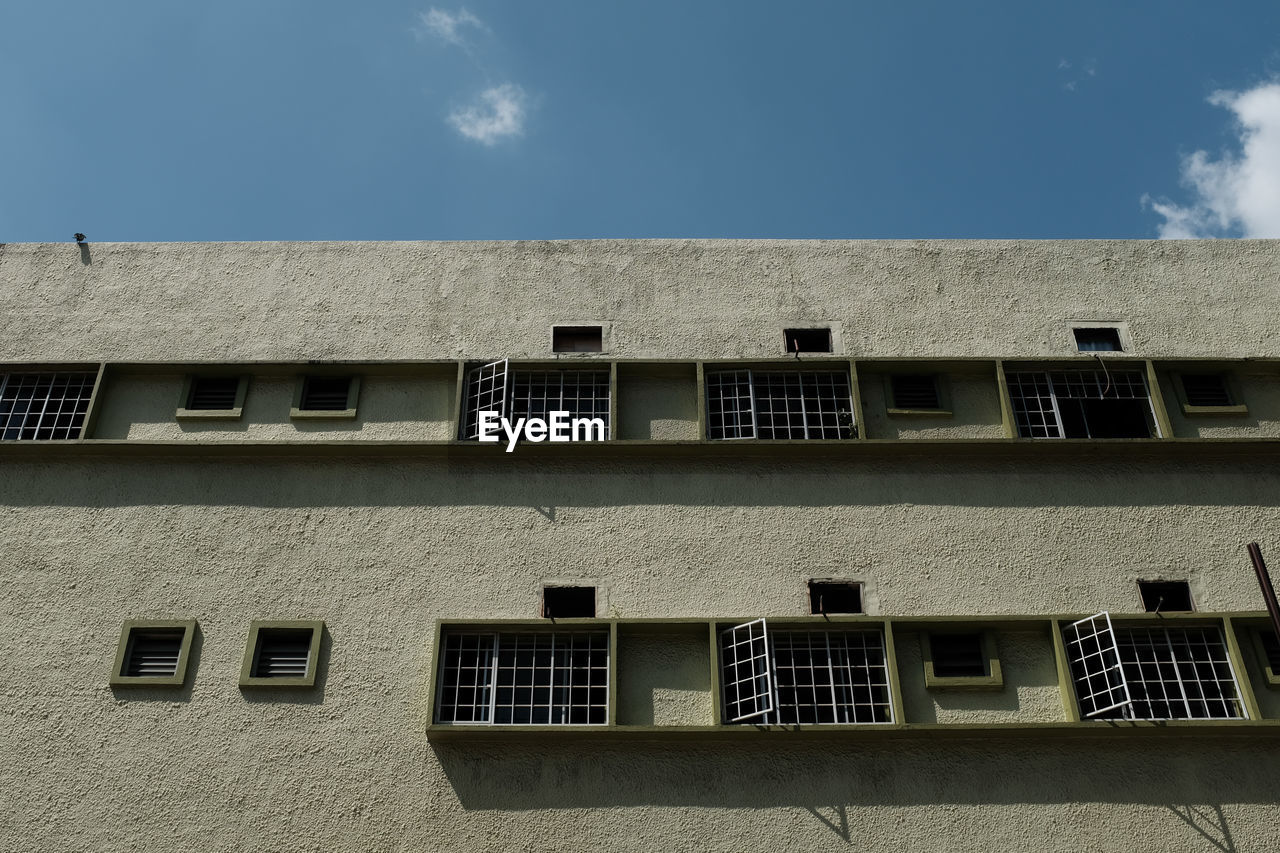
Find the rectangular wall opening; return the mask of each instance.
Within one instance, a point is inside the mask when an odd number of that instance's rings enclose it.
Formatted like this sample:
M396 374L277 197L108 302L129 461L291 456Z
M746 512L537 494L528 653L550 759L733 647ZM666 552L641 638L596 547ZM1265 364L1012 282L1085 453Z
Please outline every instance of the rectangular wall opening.
M811 580L808 585L809 590L810 612L814 614L862 614L862 584L857 582L828 579L820 580Z
M1138 585L1144 611L1150 612L1193 611L1194 607L1188 582L1184 581L1145 581L1139 580Z
M555 326L553 330L553 351L559 353L589 352L596 353L603 351L603 328L599 326Z
M831 332L829 328L815 328L813 329L784 329L784 338L785 348L788 353L832 353L832 343Z
M544 586L542 597L542 617L547 618L594 618L596 614L596 588L592 586Z

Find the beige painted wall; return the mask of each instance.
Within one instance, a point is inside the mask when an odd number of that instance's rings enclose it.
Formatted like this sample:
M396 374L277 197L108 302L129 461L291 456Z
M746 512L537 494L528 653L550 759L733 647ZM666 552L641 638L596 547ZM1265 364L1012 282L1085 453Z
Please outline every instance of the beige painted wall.
M723 358L779 356L784 325L839 323L845 353L854 356L1056 357L1074 354L1070 320L1125 321L1139 356L1279 356L1280 346L1280 241L807 241L603 240L554 242L90 244L87 266L74 244L0 244L1 362L58 359L195 361L548 357L551 325L591 317L612 322L613 355L622 358Z
M886 384L888 374L867 371L859 373L866 436L875 439L1001 439L1005 437L997 383L993 369L989 375L949 374L942 379L950 396L951 415L888 415L889 393Z
M1054 741L771 737L742 742L657 739L625 744L583 739L497 743L427 741L428 687L434 619L532 617L540 582L551 577L597 577L609 585L609 610L623 617L794 615L804 613L804 582L813 575L865 578L875 585L879 611L889 615L1040 613L1138 610L1134 579L1158 572L1191 577L1206 610L1257 609L1258 595L1240 543L1257 536L1274 553L1278 488L1275 462L1186 465L1176 472L1163 463L921 461L738 462L615 460L604 466L515 459L487 464L398 459L8 461L0 489L5 595L0 601L0 793L0 836L12 850L660 850L830 849L844 845L921 849L1130 850L1155 837L1168 849L1211 850L1226 837L1240 850L1269 850L1280 844L1275 820L1277 740L1214 741L1188 733L1171 740ZM199 618L201 631L192 681L181 691L113 691L106 686L120 623L128 617ZM235 685L251 618L324 618L330 634L316 691L241 692ZM650 640L630 644L622 696L649 695L656 723L697 719L708 706L690 659L705 654L694 639ZM919 689L903 685L912 716L965 722L1051 715L1043 640L1000 634L1018 699L922 700Z

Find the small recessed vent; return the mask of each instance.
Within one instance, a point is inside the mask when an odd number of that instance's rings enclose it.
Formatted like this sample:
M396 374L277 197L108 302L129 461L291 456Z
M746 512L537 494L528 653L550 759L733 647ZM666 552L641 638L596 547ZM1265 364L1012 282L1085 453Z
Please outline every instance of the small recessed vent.
M553 328L553 351L559 353L588 352L603 352L603 328L599 326L558 326Z
M1224 376L1220 374L1182 374L1181 379L1187 404L1191 406L1202 407L1224 407L1234 405Z
M856 582L832 580L812 580L808 583L811 613L816 614L862 614L861 584Z
M194 377L192 381L191 390L186 408L193 410L229 410L235 408L240 382L239 377Z
M930 634L930 647L935 677L942 678L965 677L983 677L987 675L987 659L985 654L982 635L977 633L971 634Z
M351 377L331 377L309 376L305 380L299 408L305 411L341 411L349 408L348 404L351 381Z
M596 588L591 586L545 586L543 590L543 603L542 614L544 618L594 618L596 614Z
M891 379L893 401L891 406L898 409L941 409L936 377L932 375L893 375Z
M309 629L263 629L258 632L258 648L252 678L301 678L307 675L313 631Z
M1111 351L1116 352L1123 351L1119 330L1113 327L1088 327L1084 328L1074 328L1073 332L1078 352L1086 352Z
M784 329L784 339L786 351L790 353L828 353L832 352L831 332L829 328L819 328L815 329Z
M171 677L176 676L185 632L182 628L159 629L135 628L130 633L129 645L121 675L129 677Z
M1141 598L1145 612L1193 611L1194 609L1188 582L1184 581L1140 581L1138 583Z

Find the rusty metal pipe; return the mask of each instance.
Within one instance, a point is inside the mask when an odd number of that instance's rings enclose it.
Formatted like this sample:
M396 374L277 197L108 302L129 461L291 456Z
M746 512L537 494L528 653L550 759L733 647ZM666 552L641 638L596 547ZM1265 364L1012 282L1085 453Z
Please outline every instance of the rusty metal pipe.
M1247 546L1267 607L1276 636L1280 640L1280 606L1258 543L1254 542Z

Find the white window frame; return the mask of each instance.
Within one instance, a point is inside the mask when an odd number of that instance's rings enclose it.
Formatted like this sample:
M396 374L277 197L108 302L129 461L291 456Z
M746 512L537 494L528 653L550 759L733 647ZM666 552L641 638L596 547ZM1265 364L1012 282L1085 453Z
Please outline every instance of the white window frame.
M849 395L841 403L847 405L849 438L856 437L857 425L854 418L853 379L850 372L831 365L831 369L797 370L780 369L760 370L727 367L722 369L707 370L704 377L706 410L708 416L704 436L710 441L760 439L760 398L756 388L763 377L788 376L798 377L803 385L804 376L840 375L844 378ZM847 440L840 437L826 437L820 434L826 428L820 423L810 427L810 417L820 418L824 413L820 407L815 411L805 404L805 398L802 393L799 413L804 421L801 436L772 437L768 440ZM713 380L731 377L730 382L740 388L744 381L750 394L737 393L727 398L723 392L726 383L717 382L714 389L719 391L722 424L714 428L711 422L713 392ZM738 422L733 428L724 423L723 404L726 399L732 399L740 404L749 402L749 408L735 408ZM723 435L712 435L717 428Z
M1011 369L1006 371L1006 385L1008 389L1015 430L1019 438L1046 439L1061 439L1065 437L1060 405L1060 400L1146 399L1148 422L1152 437L1158 438L1162 437L1159 420L1156 416L1150 385L1143 371L1138 369L1125 367L1106 370L1071 368L1044 370ZM1115 374L1137 376L1144 391L1143 396L1104 396L1100 389L1097 396L1090 395L1082 396L1060 393L1059 383L1068 382L1069 375L1089 376L1099 389L1105 388ZM1052 411L1052 421L1046 420L1044 428L1048 433L1050 426L1055 434L1039 435L1023 435L1019 417L1020 411L1031 413L1024 402L1031 398L1024 395L1015 395L1015 389L1022 392L1024 383L1022 377L1035 377L1044 381L1047 386L1047 395L1035 394L1035 399L1049 402L1049 408L1042 406L1037 410L1037 414L1046 415ZM1105 376L1106 382L1097 378ZM1028 428L1033 428L1028 420Z

